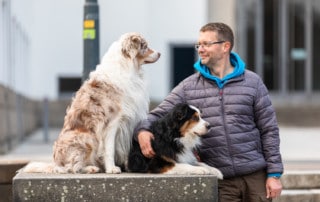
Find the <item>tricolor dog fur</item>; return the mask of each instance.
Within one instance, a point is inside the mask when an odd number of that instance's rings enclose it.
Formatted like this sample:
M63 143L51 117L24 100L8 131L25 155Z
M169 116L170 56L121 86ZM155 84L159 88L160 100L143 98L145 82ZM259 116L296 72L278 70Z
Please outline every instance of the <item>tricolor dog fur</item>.
M201 118L201 115L199 109L193 106L183 103L175 106L169 113L152 124L150 130L153 134L154 138L151 143L153 149L155 153L154 157L150 159L143 156L137 141L133 140L133 145L129 157L128 165L130 172L151 173L176 174L210 174L215 175L220 179L224 178L222 174L217 168L211 167L204 163L197 160L194 152L197 146L201 145L201 136L206 134L208 130L209 124Z
M152 63L156 62L160 57L160 53L150 48L144 37L137 33L126 33L111 45L99 64L94 71L90 73L89 77L78 90L66 112L64 120L64 124L60 134L53 147L53 163L48 163L36 162L28 164L21 172L69 173L95 173L99 172L114 173L121 173L123 168L127 167L128 155L130 151L133 131L138 122L146 118L147 113L149 110L149 98L142 68L142 64Z

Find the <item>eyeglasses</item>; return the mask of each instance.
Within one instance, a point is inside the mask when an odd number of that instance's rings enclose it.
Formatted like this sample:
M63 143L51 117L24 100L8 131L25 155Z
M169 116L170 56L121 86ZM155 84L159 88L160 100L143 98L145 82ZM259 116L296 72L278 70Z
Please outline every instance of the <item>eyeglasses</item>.
M201 44L195 44L195 49L197 49L197 51L200 47L201 46L206 47L204 48L209 48L211 45L223 43L226 41L218 41L216 42L205 42Z

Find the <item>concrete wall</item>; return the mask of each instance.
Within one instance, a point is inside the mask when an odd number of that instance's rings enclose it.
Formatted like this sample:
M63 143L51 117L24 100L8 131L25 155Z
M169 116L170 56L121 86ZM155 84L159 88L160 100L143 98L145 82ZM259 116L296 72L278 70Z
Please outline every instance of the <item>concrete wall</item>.
M44 127L44 122L47 121L48 127L60 127L63 125L63 121L66 109L69 104L71 100L49 100L46 102L43 100L33 100L16 93L12 90L0 84L0 115L1 119L0 124L0 154L4 154L11 150L18 144L24 140L29 134L40 127Z
M39 116L40 111L39 106L39 101L31 100L18 94L17 94L10 89L0 85L0 115L1 119L0 124L0 154L6 153L9 149L10 150L21 141L31 132L39 126L40 117Z

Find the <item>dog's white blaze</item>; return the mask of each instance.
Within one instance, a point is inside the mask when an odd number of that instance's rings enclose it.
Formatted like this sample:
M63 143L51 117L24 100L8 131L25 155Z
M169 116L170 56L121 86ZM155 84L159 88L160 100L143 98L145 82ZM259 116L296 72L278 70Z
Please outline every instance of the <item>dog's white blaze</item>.
M199 113L200 115L200 110L196 107L192 105L189 105L189 107L193 109Z
M199 120L198 124L197 124L192 128L192 132L194 132L201 136L202 135L206 134L208 130L207 128L208 122L206 122L206 121L202 119L200 111L197 107L190 105L189 104L190 108L191 108L198 112L199 116Z

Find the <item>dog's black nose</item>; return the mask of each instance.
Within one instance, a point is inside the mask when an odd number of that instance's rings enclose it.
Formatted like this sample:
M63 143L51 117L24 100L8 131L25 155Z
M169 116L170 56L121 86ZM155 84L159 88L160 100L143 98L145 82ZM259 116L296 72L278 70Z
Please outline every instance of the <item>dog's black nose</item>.
M209 129L211 127L209 123L207 121L206 126L206 128Z

